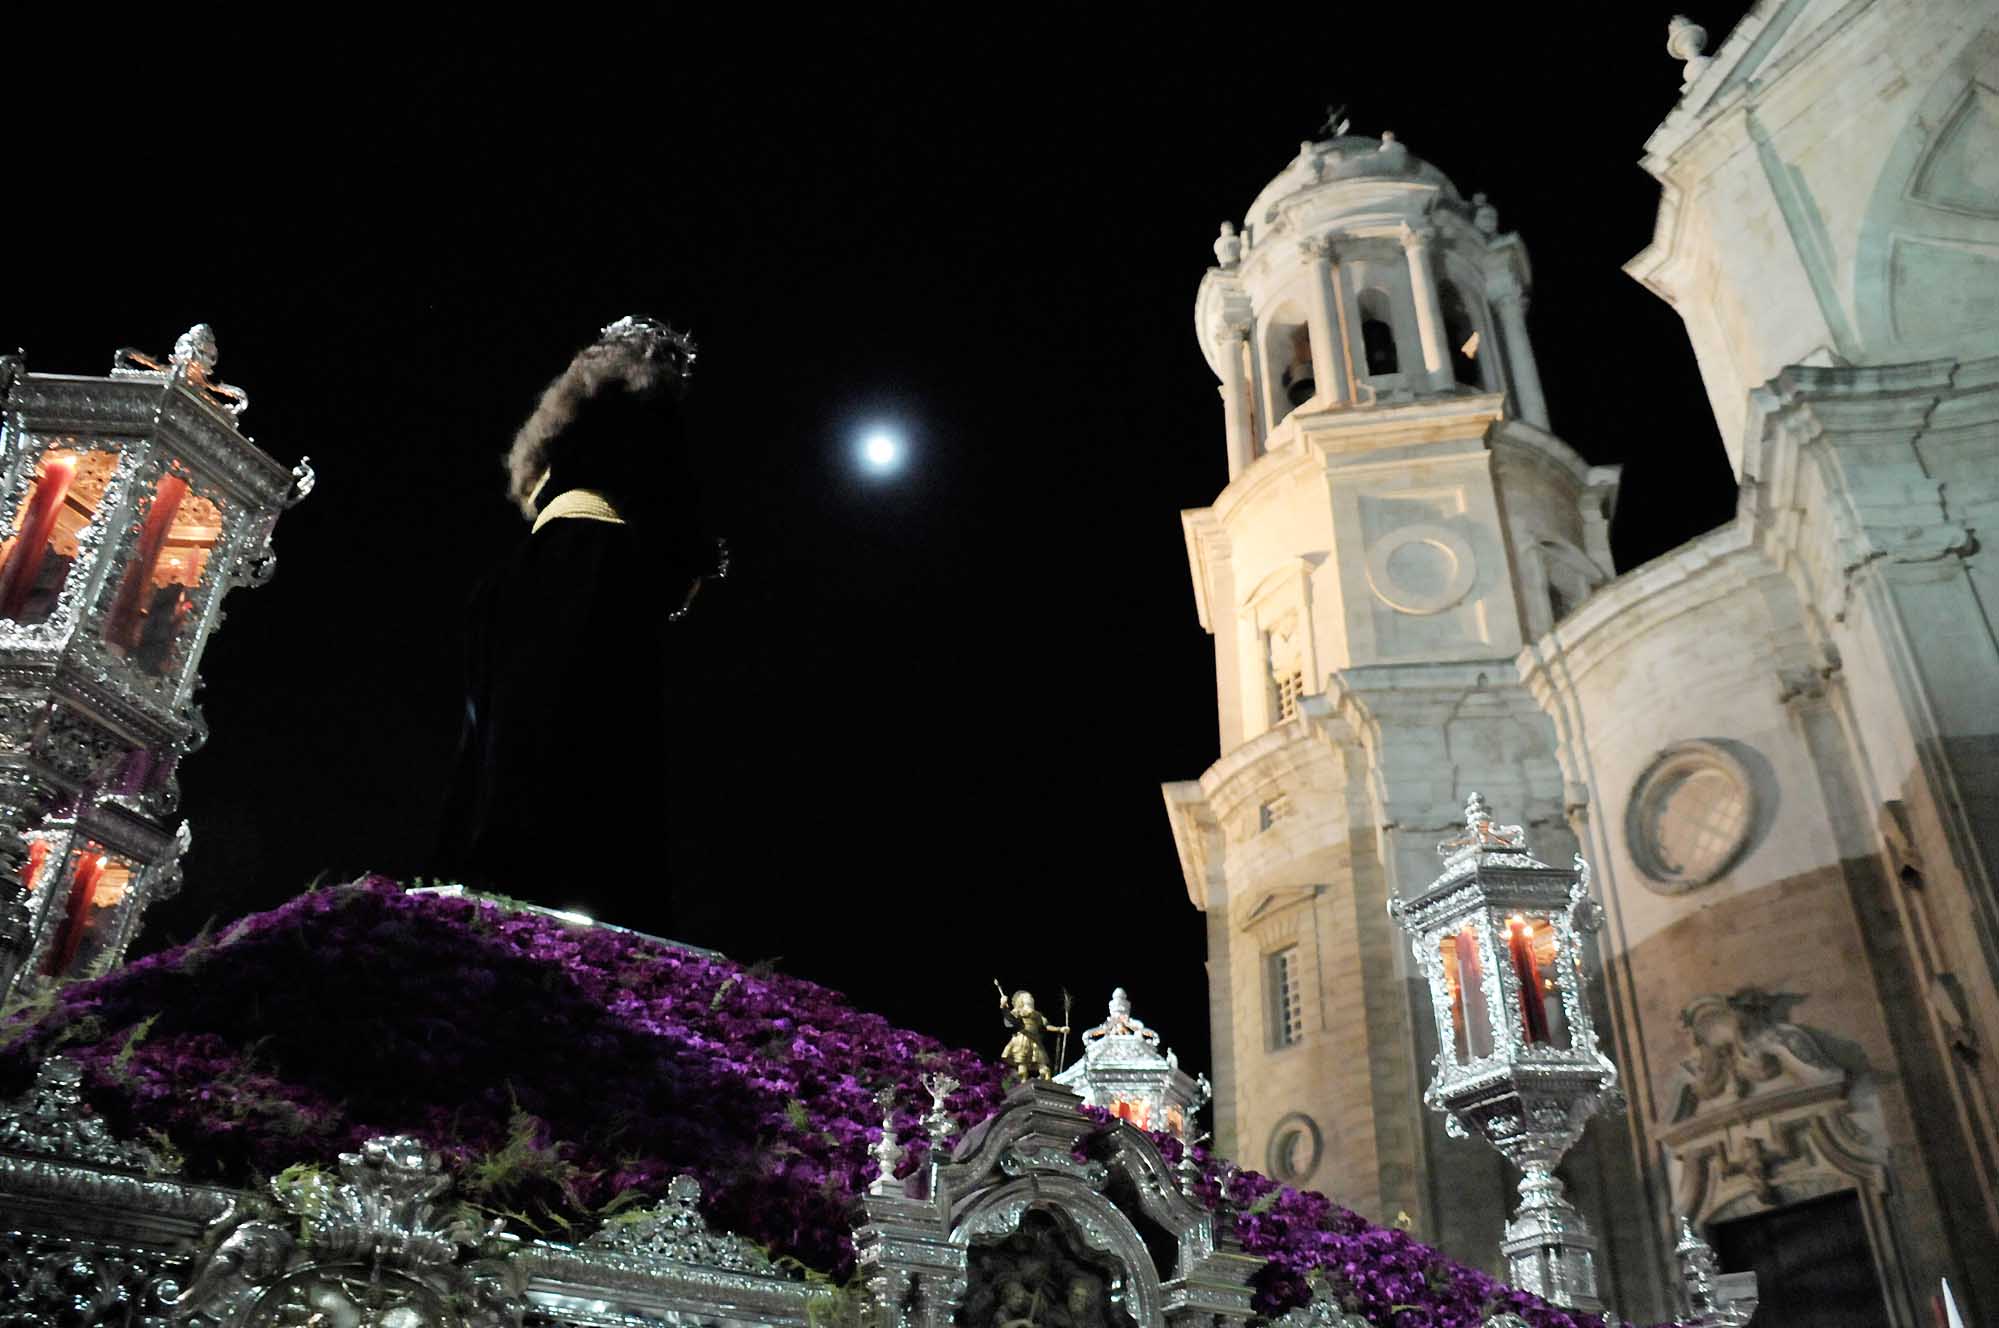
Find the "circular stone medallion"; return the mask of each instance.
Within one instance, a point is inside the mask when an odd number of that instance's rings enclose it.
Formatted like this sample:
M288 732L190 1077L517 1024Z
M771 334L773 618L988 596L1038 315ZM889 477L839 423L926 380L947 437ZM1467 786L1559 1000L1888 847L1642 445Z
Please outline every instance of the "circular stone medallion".
M1458 604L1471 589L1478 571L1472 549L1460 533L1436 524L1418 524L1397 528L1377 541L1366 557L1365 570L1370 587L1382 601L1403 614L1426 615L1439 612Z
M1297 1185L1307 1181L1318 1168L1323 1154L1323 1139L1320 1129L1311 1117L1301 1112L1293 1112L1280 1119L1272 1131L1267 1149L1266 1162L1267 1173L1283 1183Z

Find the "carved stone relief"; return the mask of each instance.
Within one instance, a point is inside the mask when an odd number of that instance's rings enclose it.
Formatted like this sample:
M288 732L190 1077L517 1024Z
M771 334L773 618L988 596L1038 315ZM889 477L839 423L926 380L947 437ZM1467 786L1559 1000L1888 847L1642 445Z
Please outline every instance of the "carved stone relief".
M1729 995L1705 994L1689 1004L1681 1015L1695 1054L1683 1064L1668 1095L1671 1117L1659 1133L1668 1153L1676 1210L1698 1222L1744 1214L1843 1189L1858 1189L1877 1204L1887 1187L1885 1138L1868 1093L1863 1102L1864 1066L1825 1034L1790 1021L1787 1013L1804 998L1746 988Z

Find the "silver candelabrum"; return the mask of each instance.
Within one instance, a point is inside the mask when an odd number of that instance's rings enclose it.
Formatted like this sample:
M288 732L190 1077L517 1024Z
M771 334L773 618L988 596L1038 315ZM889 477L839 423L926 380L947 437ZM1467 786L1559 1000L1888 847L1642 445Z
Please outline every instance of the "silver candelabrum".
M1554 1171L1598 1109L1617 1100L1615 1065L1600 1051L1585 998L1582 936L1601 925L1601 908L1590 896L1588 866L1578 854L1572 869L1554 868L1530 856L1522 827L1497 825L1483 799L1474 793L1466 805L1465 832L1439 846L1444 872L1416 898L1390 901L1390 913L1407 933L1431 997L1440 1047L1424 1101L1445 1114L1447 1132L1458 1138L1476 1131L1522 1171L1521 1200L1501 1242L1514 1284L1558 1304L1589 1311L1601 1310L1595 1271L1596 1240Z

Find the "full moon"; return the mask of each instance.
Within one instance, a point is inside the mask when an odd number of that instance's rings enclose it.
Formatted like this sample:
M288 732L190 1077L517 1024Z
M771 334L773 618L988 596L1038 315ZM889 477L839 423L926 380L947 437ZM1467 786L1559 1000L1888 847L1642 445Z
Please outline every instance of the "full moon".
M878 473L885 473L896 469L902 458L902 444L895 436L884 431L875 431L862 440L861 457L868 469Z

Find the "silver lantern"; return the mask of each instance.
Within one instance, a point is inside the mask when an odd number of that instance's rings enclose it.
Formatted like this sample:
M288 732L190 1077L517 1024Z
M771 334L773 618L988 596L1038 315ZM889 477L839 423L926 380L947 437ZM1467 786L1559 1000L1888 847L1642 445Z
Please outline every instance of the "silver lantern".
M1553 868L1529 855L1523 828L1496 825L1483 799L1474 793L1467 803L1465 833L1439 846L1446 860L1442 874L1416 898L1390 901L1390 912L1407 933L1430 993L1440 1047L1425 1102L1446 1115L1446 1131L1457 1138L1475 1131L1522 1170L1521 1204L1507 1225L1502 1246L1515 1285L1568 1307L1598 1311L1594 1235L1565 1195L1553 1169L1579 1139L1589 1118L1616 1095L1617 1069L1600 1050L1585 997L1582 936L1601 925L1601 909L1589 895L1589 867L1578 854L1572 869Z
M172 823L178 800L177 763L205 739L205 725L192 699L204 643L221 618L221 598L235 584L262 584L275 568L268 541L279 512L308 493L314 476L305 461L289 471L259 449L236 427L246 394L214 377L215 337L204 324L183 335L166 361L123 349L106 377L29 373L18 357L0 358L0 989L102 971L119 961L147 904L175 890L189 827Z
M1122 987L1113 990L1105 1022L1082 1032L1082 1058L1055 1076L1055 1081L1080 1094L1087 1105L1100 1108L1143 1129L1169 1133L1184 1142L1193 1140L1193 1118L1213 1094L1205 1075L1191 1076L1181 1068L1172 1050L1163 1048L1159 1034L1132 1016L1132 1004Z

